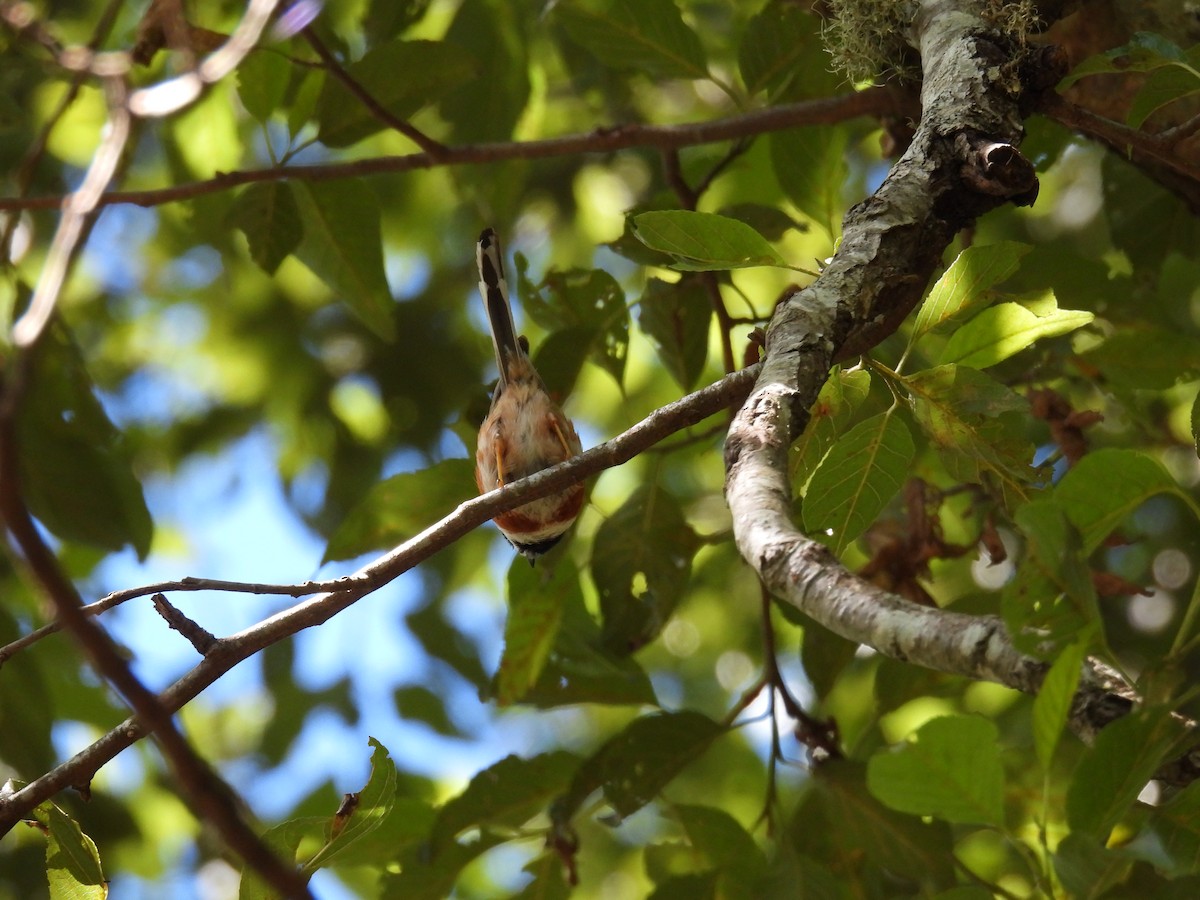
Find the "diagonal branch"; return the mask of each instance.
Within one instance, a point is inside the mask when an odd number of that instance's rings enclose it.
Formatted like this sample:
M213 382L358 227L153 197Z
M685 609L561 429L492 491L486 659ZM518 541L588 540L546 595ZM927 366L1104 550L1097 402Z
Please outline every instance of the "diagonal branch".
M179 709L240 662L271 645L312 626L319 625L498 514L536 498L546 496L604 470L627 462L664 438L724 410L738 406L747 395L759 370L757 366L735 372L704 388L657 410L621 435L559 465L461 504L453 513L346 579L337 580L339 590L315 596L242 631L216 641L197 665L158 696L157 701L170 713ZM86 783L103 764L147 734L143 721L131 718L61 765L12 794L0 798L0 837L37 805L65 788Z

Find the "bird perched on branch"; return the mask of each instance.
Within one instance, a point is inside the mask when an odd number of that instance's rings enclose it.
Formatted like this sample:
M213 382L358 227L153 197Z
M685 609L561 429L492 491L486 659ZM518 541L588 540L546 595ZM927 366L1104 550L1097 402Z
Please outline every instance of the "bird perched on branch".
M476 483L482 494L579 455L582 446L573 425L548 393L529 356L527 342L516 334L499 242L493 228L482 231L477 247L480 292L487 312L499 374L490 410L479 431L476 458ZM560 541L580 512L584 497L584 485L575 484L553 495L535 500L495 517L495 523L512 546L532 563Z

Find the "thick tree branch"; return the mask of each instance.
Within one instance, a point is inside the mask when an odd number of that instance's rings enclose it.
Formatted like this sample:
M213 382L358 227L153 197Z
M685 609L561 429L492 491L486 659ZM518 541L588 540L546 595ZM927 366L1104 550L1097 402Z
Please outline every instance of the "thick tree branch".
M887 655L936 670L997 682L1028 693L1038 690L1047 664L1017 651L998 617L966 615L921 607L864 582L847 572L825 547L803 535L793 524L787 450L806 425L809 411L834 361L860 353L891 333L916 304L953 235L980 215L1007 201L1031 203L1036 186L1030 165L1019 155L1021 85L1011 49L970 13L971 3L924 0L912 33L924 64L923 115L911 145L875 194L848 212L839 250L818 279L780 305L768 331L767 354L755 390L732 425L726 447L727 490L738 548L774 594L837 633ZM1070 721L1074 731L1087 736L1128 710L1131 704L1090 668L1080 687Z
M644 147L666 149L720 142L807 125L836 123L860 116L904 116L916 113L906 93L890 88L873 88L859 92L768 108L720 120L681 125L625 125L598 129L593 132L525 142L486 143L447 148L441 157L426 153L381 157L343 162L222 173L208 180L143 191L115 191L102 195L99 207L126 203L150 207L228 190L245 184L295 179L318 181L407 172L449 165L479 164L521 159L541 159ZM0 198L0 211L51 209L59 207L62 197Z
M337 580L338 591L317 595L240 632L215 641L198 664L158 696L158 701L169 713L179 709L240 662L271 645L312 626L317 626L498 514L536 498L547 495L604 470L625 463L664 438L724 410L739 405L749 392L759 370L757 366L729 374L719 381L659 409L616 438L587 451L573 459L460 505L453 513L349 577ZM142 721L132 717L66 762L0 801L0 837L37 805L65 788L87 783L103 764L148 733Z

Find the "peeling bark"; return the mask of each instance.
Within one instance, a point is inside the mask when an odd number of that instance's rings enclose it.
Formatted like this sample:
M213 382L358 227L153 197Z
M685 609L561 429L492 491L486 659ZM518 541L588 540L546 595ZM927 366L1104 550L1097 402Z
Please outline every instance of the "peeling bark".
M922 117L909 147L877 191L846 214L840 248L817 280L780 303L769 329L763 368L754 390L731 427L726 445L727 493L738 547L771 592L834 632L897 659L944 672L995 682L1026 692L1036 692L1049 665L1016 650L1000 619L925 608L866 583L845 570L825 547L802 534L792 521L787 449L806 427L809 411L833 363L864 352L894 331L917 303L955 233L1003 203L1032 204L1038 187L1033 167L1018 151L1022 117L1036 93L1059 77L1052 68L1062 56L1051 50L1018 50L971 12L972 4L950 0L924 0L909 35L923 62ZM1086 738L1131 708L1131 700L1096 668L1088 665L1070 718L1073 729Z

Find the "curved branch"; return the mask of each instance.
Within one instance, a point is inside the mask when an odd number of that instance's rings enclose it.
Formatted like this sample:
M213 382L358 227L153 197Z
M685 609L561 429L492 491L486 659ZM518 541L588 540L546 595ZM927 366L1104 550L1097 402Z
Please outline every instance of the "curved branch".
M477 164L522 159L539 159L644 147L669 149L711 143L777 131L803 125L836 123L860 116L916 114L906 94L890 88L873 88L859 92L768 108L716 121L677 125L627 125L597 129L593 132L525 142L487 143L448 148L437 157L425 152L400 156L388 156L334 163L227 172L208 180L152 190L107 192L100 198L99 207L126 203L149 207L224 191L246 184L294 179L317 181L406 172L449 165ZM23 198L0 198L0 211L55 209L61 204L61 196Z
M932 669L1000 683L1025 692L1037 691L1048 664L1017 651L999 618L924 608L862 581L845 570L825 547L806 537L794 526L786 452L807 423L808 413L834 361L860 353L891 333L919 300L943 252L958 230L1003 202L1030 203L1037 189L1031 168L1014 148L1022 135L1018 105L1021 89L1012 90L1014 71L996 63L1009 57L1001 39L968 13L969 5L949 0L924 0L913 31L924 65L923 116L911 145L873 196L849 211L838 253L816 281L781 304L768 331L767 354L755 390L735 420L726 446L727 492L738 549L773 593L836 633L892 657ZM1087 737L1131 707L1094 668L1087 669L1070 717L1073 730Z
M659 441L714 414L739 405L748 394L759 371L757 365L728 375L719 381L659 409L621 435L559 465L466 502L442 520L338 583L339 591L319 594L240 632L215 641L199 663L158 696L158 702L168 713L178 710L242 660L302 630L324 622L498 514L554 492L604 470L627 462ZM142 722L132 717L61 765L10 795L0 797L0 837L37 805L67 787L86 784L103 764L148 733Z

